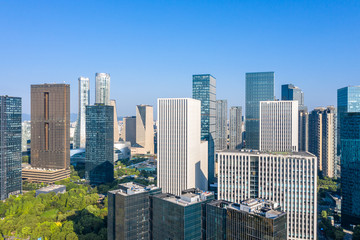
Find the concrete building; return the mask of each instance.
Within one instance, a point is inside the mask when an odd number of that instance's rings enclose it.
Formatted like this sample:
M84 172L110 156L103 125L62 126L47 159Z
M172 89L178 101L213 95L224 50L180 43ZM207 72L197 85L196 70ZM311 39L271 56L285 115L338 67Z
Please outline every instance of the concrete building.
M31 122L29 121L23 121L22 124L22 152L25 152L30 151L30 147L31 133Z
M196 99L201 101L201 140L208 142L208 174L209 179L208 181L209 185L216 182L215 175L215 158L216 126L216 79L212 75L208 74L201 74L197 75L193 75L192 99Z
M66 186L64 185L49 185L51 186L47 186L36 190L36 197L40 194L47 194L51 192L53 192L57 194L60 193L65 193L66 191Z
M136 108L136 144L141 147L144 148L145 152L149 154L154 154L154 130L153 111L153 107L148 105L137 105Z
M317 223L317 161L316 156L305 152L291 153L267 153L255 151L233 151L225 150L217 153L217 157L219 165L218 180L218 199L239 203L244 200L251 198L261 198L276 202L279 204L283 211L287 212L288 216L287 221L288 234L287 235L289 240L300 239L316 239Z
M336 176L336 135L336 114L334 106L330 106L326 108L315 108L309 115L309 151L317 156L318 160L318 166L320 171L322 171L323 175L331 178Z
M107 105L110 105L110 75L107 73L96 73L95 78L95 103Z
M85 172L86 179L92 184L99 184L113 181L114 177L114 129L113 124L114 110L113 106L109 106L101 104L86 107L86 149Z
M291 152L295 152L298 151L298 101L260 101L260 122L259 120L260 128L260 143L259 147L261 151Z
M135 146L136 142L136 117L134 116L130 116L132 117L125 117L123 118L123 122L122 137L124 141L132 143L131 144L131 146Z
M258 150L260 145L260 101L271 101L275 100L274 93L274 72L257 72L253 73L246 73L246 111L246 121L245 125L246 129L246 148Z
M229 132L229 149L235 150L236 149L240 149L242 146L242 107L238 106L234 106L230 108L230 113Z
M86 106L91 104L90 103L90 82L89 78L83 77L79 77L78 80L78 98L79 96L78 103L78 113L75 131L74 138L74 148L85 148L86 142L86 131L85 127L86 123Z
M217 100L216 103L216 137L215 150L222 150L227 149L227 100Z
M128 142L121 141L114 144L114 162L121 160L128 159L132 158L131 157L131 144L132 143Z
M114 120L114 142L118 142L120 137L119 130L118 120L117 115L116 100L110 100L110 105L113 106L114 110L114 118L113 116Z
M135 240L142 239L146 240L151 239L151 226L152 222L150 218L151 216L151 202L150 196L162 193L161 189L155 186L144 186L132 182L120 184L118 190L108 191L108 240Z
M307 152L308 151L309 141L308 130L309 132L309 115L307 111L308 110L299 110L299 134L298 138L299 144L298 142L299 151L303 151Z
M20 194L22 190L22 185L21 176L22 172L21 167L22 160L21 155L21 140L22 134L21 130L22 108L22 100L18 97L0 96L0 200L3 200L12 195Z
M157 170L158 186L162 188L164 192L179 195L183 190L191 188L197 187L203 190L207 190L208 181L207 170L207 141L201 142L201 103L197 100L189 98L165 98L163 99L158 99L158 113L157 117L158 121L158 166Z

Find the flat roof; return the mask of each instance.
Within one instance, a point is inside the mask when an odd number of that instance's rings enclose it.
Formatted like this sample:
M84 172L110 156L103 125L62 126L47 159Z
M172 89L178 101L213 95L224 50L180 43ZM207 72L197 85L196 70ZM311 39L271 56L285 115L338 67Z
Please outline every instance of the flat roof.
M242 149L236 150L224 149L226 150L215 151L218 153L238 153L252 155L270 155L285 156L289 156L308 157L316 157L316 156L309 152L303 152L305 151L297 152L279 152L263 151L247 149Z
M119 184L119 186L120 188L116 190L110 191L109 192L113 194L120 194L126 196L142 193L157 189L161 189L160 188L154 185L145 186L132 182L126 182L128 183Z
M55 190L61 188L66 188L66 186L64 185L49 185L51 186L47 186L39 189L36 191L50 191Z

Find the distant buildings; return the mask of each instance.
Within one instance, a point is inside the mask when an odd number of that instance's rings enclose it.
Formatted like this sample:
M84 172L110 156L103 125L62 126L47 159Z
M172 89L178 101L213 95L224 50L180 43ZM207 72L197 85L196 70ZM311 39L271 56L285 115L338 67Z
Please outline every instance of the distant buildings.
M31 85L31 168L23 169L22 178L29 181L42 182L50 182L56 179L59 180L69 177L70 173L70 89L70 85L66 84L42 84L40 85Z
M274 72L258 72L254 73L246 73L246 95L245 99L246 105L246 121L245 125L246 129L246 148L258 150L260 144L259 140L260 136L260 101L271 101L275 100L274 93Z
M200 74L198 75L193 75L192 96L193 99L201 100L201 140L208 142L208 180L209 184L215 183L215 161L216 123L216 79L212 75L208 74Z
M161 189L154 186L147 186L147 187L134 183L130 182L128 183L120 184L118 190L109 191L108 194L108 239L113 240L142 239L146 240L151 239L151 226L152 222L150 218L152 217L151 210L152 206L150 196L161 193Z
M130 116L132 117L124 117L123 120L123 124L122 137L124 141L129 142L130 142L132 147L133 146L136 144L136 117L134 116Z
M295 153L266 153L255 151L233 151L225 150L217 153L217 157L219 165L218 178L218 199L225 200L238 203L249 198L262 198L279 203L283 211L287 212L288 239L315 239L317 227L317 160L315 156L311 154L303 152Z
M302 90L296 86L295 86L292 84L284 84L286 85L282 85L282 89L281 94L282 92L282 97L281 99L283 100L298 101L299 110L304 110L305 107L304 102L304 94Z
M236 149L240 149L242 146L242 107L238 106L234 106L230 108L230 112L229 131L229 149L235 150Z
M86 179L90 181L91 184L99 184L113 181L114 177L114 128L113 112L114 110L113 106L109 106L100 104L86 107L86 154L85 167Z
M145 152L149 154L154 154L154 130L153 111L153 107L148 105L137 105L136 108L136 144L141 147L144 148Z
M158 122L158 163L157 170L158 186L162 188L164 192L179 195L183 190L196 187L207 191L208 180L207 171L207 141L201 142L201 105L200 101L189 98L165 98L163 99L158 99L158 114L157 118Z
M265 239L278 240L287 240L287 214L281 210L278 204L273 202L262 199L248 199L238 204L233 203L223 200L216 200L206 204L206 239L213 240L224 239L248 239L261 240Z
M78 113L75 131L74 138L74 148L85 148L86 140L86 131L85 127L86 123L86 106L91 104L90 103L90 82L89 78L83 77L79 77L78 80L79 89L78 90L78 98L79 96L78 105Z
M119 127L117 118L116 101L114 100L110 100L110 105L113 106L114 110L114 118L113 116L114 122L114 142L118 142L120 137L119 131Z
M22 102L20 97L0 96L0 160L0 200L3 200L14 194L21 194L22 188L21 173L22 175L21 164L22 160L21 155L21 140L22 134L21 130L22 108Z
M217 100L216 103L216 139L215 150L222 150L227 149L227 104L227 100Z
M316 108L310 112L309 117L309 151L317 156L318 160L318 164L319 170L323 172L323 175L332 178L336 176L336 135L336 115L334 106L330 106L326 108Z
M96 73L95 78L95 103L107 105L110 105L110 75L107 73Z

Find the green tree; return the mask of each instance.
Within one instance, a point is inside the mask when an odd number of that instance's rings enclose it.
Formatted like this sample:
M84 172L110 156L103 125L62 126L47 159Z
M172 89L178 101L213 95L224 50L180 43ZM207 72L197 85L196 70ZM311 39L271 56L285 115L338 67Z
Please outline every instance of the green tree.
M322 218L327 218L327 211L323 210L322 212L321 210L321 214Z

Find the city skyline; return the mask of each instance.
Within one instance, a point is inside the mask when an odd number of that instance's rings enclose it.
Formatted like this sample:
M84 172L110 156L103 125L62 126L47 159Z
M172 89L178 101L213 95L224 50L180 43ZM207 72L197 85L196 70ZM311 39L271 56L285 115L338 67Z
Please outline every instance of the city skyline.
M4 22L4 34L12 37L0 39L0 43L6 47L3 51L4 61L0 68L4 78L12 81L5 81L0 94L23 97L23 113L30 113L30 93L28 85L47 82L66 83L72 85L71 98L71 113L78 113L76 101L78 97L75 88L79 76L91 77L91 103L94 102L95 72L110 72L112 79L112 89L111 98L118 102L118 116L135 116L134 105L147 104L155 106L157 97L191 97L191 84L189 80L193 74L209 73L217 78L217 99L227 99L229 106L245 106L245 72L274 71L276 75L275 88L275 96L280 99L281 85L291 83L301 88L305 95L305 105L312 109L318 106L336 105L336 90L346 85L357 85L356 71L359 61L359 49L356 42L360 33L352 31L359 20L357 13L360 8L359 2L349 1L345 3L314 3L310 6L303 2L291 3L270 3L259 4L247 2L237 3L184 3L176 2L162 3L156 2L139 4L133 3L70 3L49 3L46 7L25 3L19 6L14 2L2 3L0 22ZM92 14L95 10L109 13L106 18L97 17L90 19L77 13ZM197 34L199 30L208 31L212 33L206 41ZM94 37L94 32L108 32L108 37ZM212 20L205 16L206 11L217 13ZM321 98L316 90L322 88ZM97 57L98 53L102 54L101 58ZM141 93L134 96L133 92ZM225 37L231 34L231 38Z

